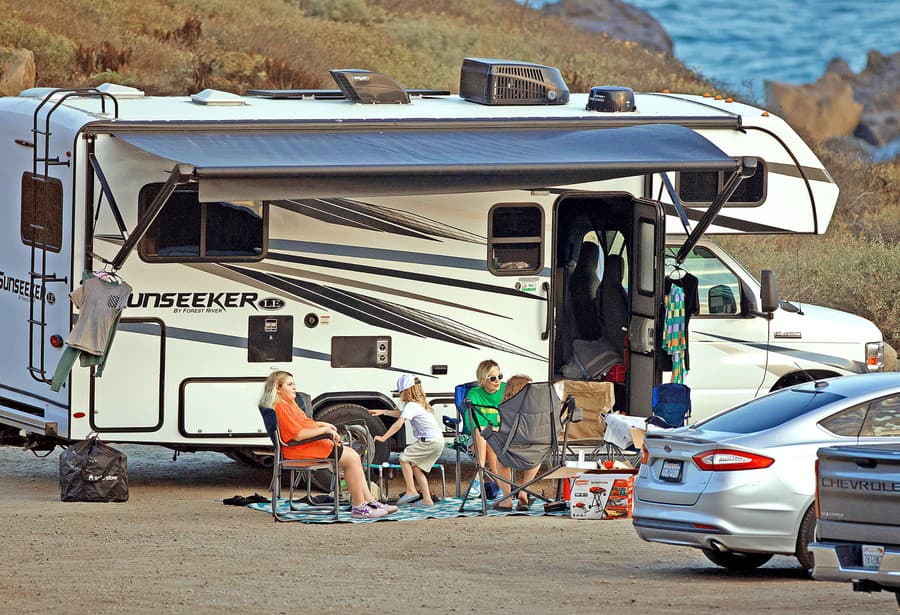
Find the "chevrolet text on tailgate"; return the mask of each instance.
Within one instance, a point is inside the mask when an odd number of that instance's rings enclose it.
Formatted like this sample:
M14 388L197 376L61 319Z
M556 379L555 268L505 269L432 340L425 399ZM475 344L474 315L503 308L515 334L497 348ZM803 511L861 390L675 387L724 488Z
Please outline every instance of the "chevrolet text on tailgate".
M882 446L845 446L819 449L817 456L817 489L816 500L818 516L816 531L817 541L809 546L815 560L813 575L817 580L852 581L854 590L868 592L885 590L894 592L900 607L900 445L886 444ZM900 432L900 419L878 427L885 432ZM893 399L900 407L900 396Z

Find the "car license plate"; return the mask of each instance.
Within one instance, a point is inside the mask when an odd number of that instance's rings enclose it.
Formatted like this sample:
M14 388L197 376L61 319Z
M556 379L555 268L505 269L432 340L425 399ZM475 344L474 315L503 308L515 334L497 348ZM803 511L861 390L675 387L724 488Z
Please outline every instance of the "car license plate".
M683 466L683 462L679 460L664 460L661 469L659 477L662 480L670 482L677 482L681 481Z
M879 569L884 555L884 546L868 545L863 544L862 547L862 564L864 568L872 568Z

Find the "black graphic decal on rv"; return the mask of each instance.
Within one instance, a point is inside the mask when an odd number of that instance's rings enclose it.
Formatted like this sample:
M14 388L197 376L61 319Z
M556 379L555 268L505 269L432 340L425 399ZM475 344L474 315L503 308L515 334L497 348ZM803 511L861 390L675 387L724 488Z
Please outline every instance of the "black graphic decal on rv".
M283 292L369 324L425 338L431 338L473 348L491 348L543 361L548 359L528 350L442 316L377 299L348 291L287 277L230 265L222 265L226 269L243 274L257 281L277 288Z
M425 217L420 214L344 198L321 198L319 199L306 199L273 201L272 204L329 223L397 234L431 240L443 238L480 244L486 244L486 238Z

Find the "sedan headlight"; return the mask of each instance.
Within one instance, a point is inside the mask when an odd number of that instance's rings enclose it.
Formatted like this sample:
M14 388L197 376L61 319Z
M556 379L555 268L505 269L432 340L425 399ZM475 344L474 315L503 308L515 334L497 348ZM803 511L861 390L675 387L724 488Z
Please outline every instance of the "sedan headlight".
M882 371L884 364L884 343L883 342L873 342L867 343L865 347L866 351L865 359L867 371L870 372L877 372Z

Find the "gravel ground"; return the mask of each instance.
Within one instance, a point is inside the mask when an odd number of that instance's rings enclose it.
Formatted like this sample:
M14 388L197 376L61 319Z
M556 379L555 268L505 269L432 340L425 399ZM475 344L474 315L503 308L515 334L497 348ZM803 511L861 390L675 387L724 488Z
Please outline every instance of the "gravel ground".
M582 521L553 517L470 518L349 525L274 524L270 516L241 507L222 505L222 498L266 492L270 473L250 468L213 453L183 454L173 463L171 450L122 444L129 463L130 500L123 504L60 503L57 474L58 451L43 460L12 447L0 447L0 548L4 554L0 566L0 612L71 613L213 613L254 608L269 613L405 612L623 613L880 613L897 612L892 594L855 594L849 585L808 581L793 558L779 557L753 573L733 574L714 567L699 551L647 543L637 538L628 520Z

